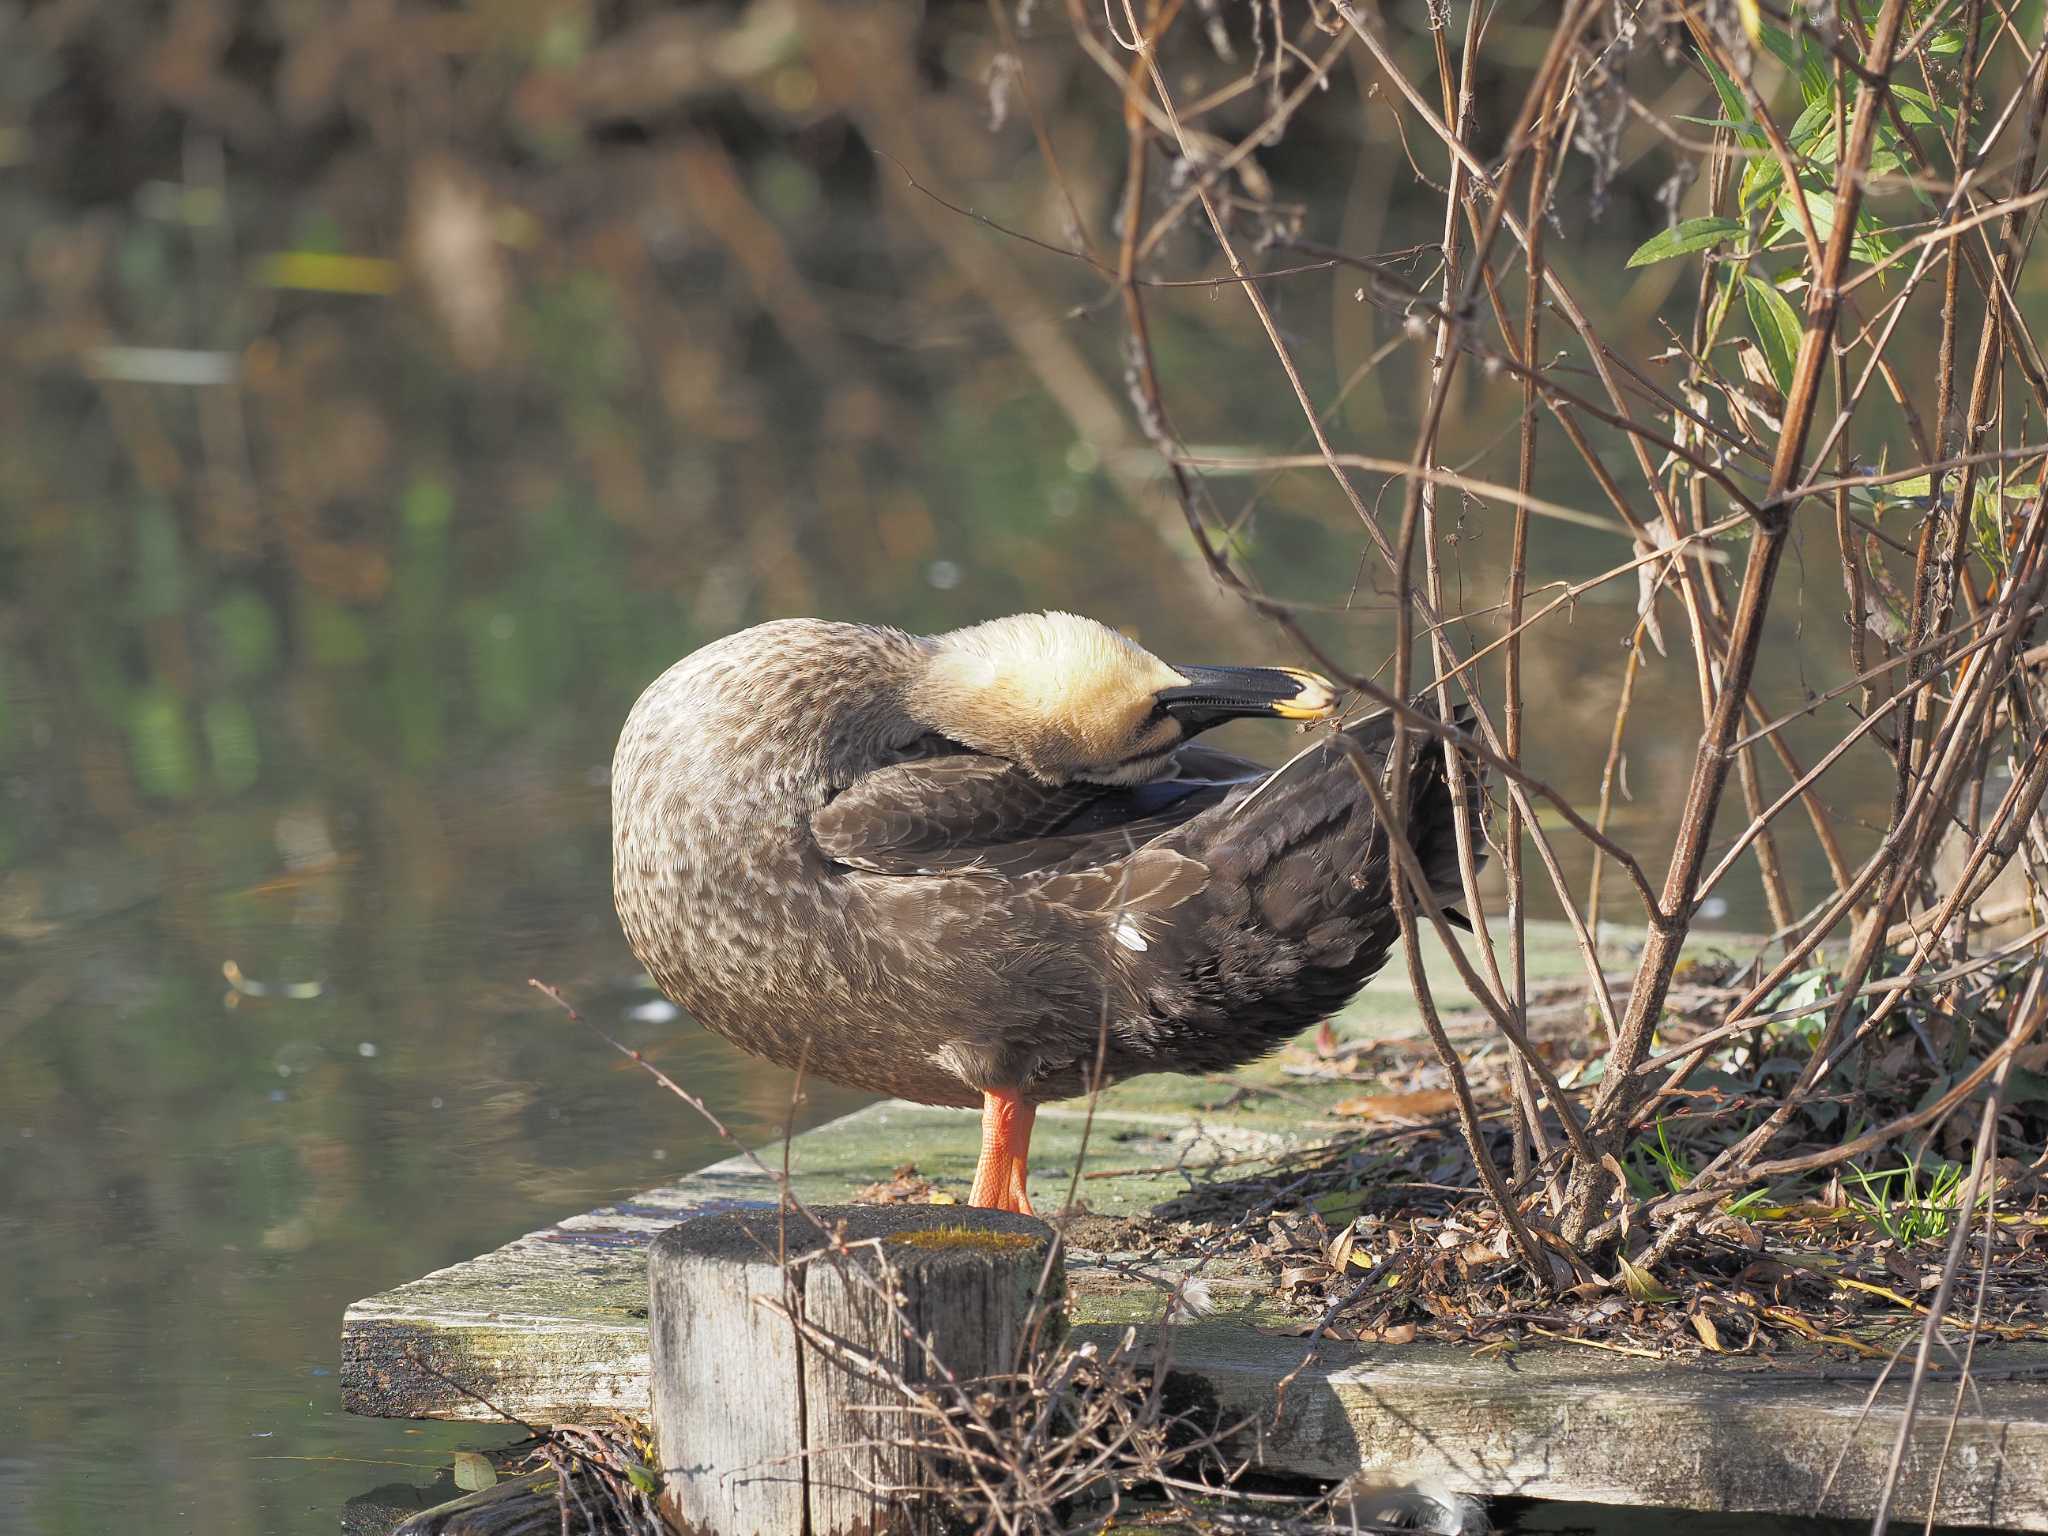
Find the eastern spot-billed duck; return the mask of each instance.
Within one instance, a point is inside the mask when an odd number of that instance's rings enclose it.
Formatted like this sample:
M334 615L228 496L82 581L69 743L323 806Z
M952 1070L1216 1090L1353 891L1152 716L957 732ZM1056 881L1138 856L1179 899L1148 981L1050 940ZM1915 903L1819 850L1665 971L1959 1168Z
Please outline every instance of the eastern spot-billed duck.
M1231 717L1330 718L1338 698L1326 679L1295 669L1169 665L1110 628L1066 613L1012 616L929 638L878 627L800 619L766 623L707 645L668 670L636 702L619 741L612 772L615 901L629 942L665 995L747 1051L874 1091L938 1105L983 1106L983 1142L972 1203L1028 1213L1026 1156L1036 1104L1086 1092L1099 1064L1104 1081L1150 1071L1217 1072L1251 1061L1334 1012L1381 967L1398 932L1387 880L1389 848L1353 764L1334 743L1309 748L1278 771L1189 741ZM1410 835L1434 889L1458 890L1452 803L1437 742L1411 731ZM1392 729L1384 714L1348 729L1383 764Z

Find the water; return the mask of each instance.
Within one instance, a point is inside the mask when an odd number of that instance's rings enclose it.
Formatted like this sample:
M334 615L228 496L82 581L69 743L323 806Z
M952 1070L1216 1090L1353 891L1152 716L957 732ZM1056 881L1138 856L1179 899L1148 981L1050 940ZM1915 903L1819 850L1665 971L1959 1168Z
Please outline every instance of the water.
M462 767L375 790L353 775L267 803L211 807L171 825L71 841L34 917L14 910L0 1123L5 1125L1 1344L8 1389L9 1501L30 1530L330 1530L342 1499L369 1483L430 1469L478 1433L365 1422L339 1413L334 1368L339 1311L351 1299L493 1246L545 1216L598 1204L718 1155L709 1134L522 987L526 973L546 976L716 1101L744 1136L766 1136L785 1114L786 1081L648 1006L604 906L607 856L598 745L509 763L504 752L464 753ZM221 974L227 962L256 985L296 984L306 998L237 996ZM808 1121L856 1102L821 1084L801 1113ZM324 834L336 850L323 864L294 870L291 853Z
M419 1481L492 1431L358 1421L340 1414L333 1365L344 1304L718 1156L705 1128L526 988L540 975L695 1088L748 1139L769 1136L788 1113L789 1081L650 1003L609 911L605 770L617 726L638 689L673 658L741 622L802 611L934 629L1031 606L1067 606L1133 628L1163 654L1200 661L1300 659L1194 575L1174 509L1129 490L933 249L928 228L858 146L809 128L739 145L738 183L790 260L717 218L719 165L596 137L477 165L378 138L322 96L273 136L174 113L128 118L94 138L49 71L0 81L34 148L0 183L0 327L9 337L0 479L0 1480L0 1527L38 1533L330 1531L346 1497L378 1482ZM1202 290L1154 301L1188 436L1288 448L1301 428L1242 305ZM1611 719L1633 582L1594 596L1530 640L1532 761L1590 805ZM1270 487L1248 548L1274 590L1334 608L1311 622L1343 654L1376 662L1392 630L1347 514L1313 476ZM1653 847L1692 761L1689 665L1678 655L1647 674L1619 829ZM1322 277L1275 293L1283 324L1306 336L1320 398L1392 324ZM1086 274L1005 251L1117 412L1118 324ZM1830 551L1816 533L1811 604L1786 608L1766 686L1780 707L1840 676ZM990 135L969 116L947 152L955 189L1019 224L1044 213L1012 180L1031 165L1028 139ZM1414 375L1391 370L1355 395L1339 428L1362 452L1405 454ZM1451 573L1476 607L1498 590L1507 522L1476 508L1457 513ZM1658 214L1646 200L1558 246L1558 260L1609 276ZM1514 401L1501 381L1472 381L1450 413L1452 458L1498 443ZM1537 578L1579 578L1629 554L1611 535L1544 526ZM859 1101L819 1082L795 1115L809 1125ZM1762 920L1747 872L1725 889L1727 925ZM426 232L473 238L454 270L409 242ZM1559 459L1539 490L1591 507L1584 479ZM1818 860L1795 834L1787 859L1810 897ZM1288 738L1241 729L1238 745L1276 754ZM1254 487L1220 483L1226 511Z

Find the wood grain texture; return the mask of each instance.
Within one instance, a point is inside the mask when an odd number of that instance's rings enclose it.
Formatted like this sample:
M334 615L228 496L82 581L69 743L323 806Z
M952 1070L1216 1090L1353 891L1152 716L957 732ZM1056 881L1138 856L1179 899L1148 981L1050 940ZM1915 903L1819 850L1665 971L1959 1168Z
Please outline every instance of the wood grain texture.
M1263 1412L1262 1464L1334 1481L1362 1470L1387 1483L1435 1477L1461 1492L1707 1511L1869 1517L1897 1434L1904 1396L1902 1380L1881 1391L1865 1412L1870 1372L1814 1360L1695 1362L1639 1360L1588 1349L1517 1350L1512 1360L1474 1360L1469 1350L1448 1345L1332 1346L1290 1386L1285 1412L1272 1414L1273 1384L1303 1358L1299 1340L1267 1338L1230 1323L1205 1322L1174 1329L1166 1364L1176 1397L1212 1408L1222 1421ZM2048 1532L2048 1348L1979 1345L1975 1391L1966 1397L1942 1478L1938 1522ZM1954 1386L1948 1377L1916 1419L1894 1515L1918 1528L1941 1453ZM1106 1341L1115 1330L1077 1325L1075 1338Z
M681 1531L712 1536L803 1530L815 1536L934 1536L951 1529L940 1499L944 1473L907 1442L931 1439L929 1421L905 1410L900 1381L925 1390L1013 1371L1025 1320L1054 1239L1050 1227L1030 1218L960 1207L841 1207L813 1209L811 1218L777 1212L711 1214L683 1223L655 1242L649 1274L653 1369L651 1406L668 1510Z
M862 1367L860 1354L877 1358L910 1385L943 1396L946 1386L1009 1373L1017 1369L1025 1322L1052 1243L1053 1231L1042 1222L1005 1213L924 1207L870 1209L853 1230L880 1234L879 1244L832 1262L812 1262L804 1281L805 1321L816 1334L851 1345L848 1357L807 1342L804 1361L807 1441L810 1449L810 1512L814 1536L844 1536L883 1531L910 1536L932 1536L952 1528L935 1504L897 1495L894 1490L927 1489L944 1470L904 1442L935 1438L931 1418L901 1411L902 1391ZM1062 1296L1057 1267L1047 1297L1058 1307Z
M655 1242L650 1258L651 1410L666 1512L687 1536L740 1536L806 1529L806 1469L803 1453L802 1369L798 1336L788 1315L763 1302L791 1305L796 1299L797 1277L785 1272L781 1257L797 1258L817 1244L816 1234L789 1232L773 1211L759 1215L710 1214L676 1226Z

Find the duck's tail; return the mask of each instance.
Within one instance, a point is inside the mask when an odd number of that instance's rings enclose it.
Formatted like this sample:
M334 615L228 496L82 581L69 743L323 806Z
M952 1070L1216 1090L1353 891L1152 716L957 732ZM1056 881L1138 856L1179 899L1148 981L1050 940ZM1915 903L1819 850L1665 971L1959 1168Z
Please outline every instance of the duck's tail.
M1454 907L1465 899L1456 831L1457 801L1440 735L1415 725L1405 736L1410 765L1407 822L1408 839L1431 891L1453 925L1469 929L1469 921ZM1291 801L1288 812L1308 801L1327 803L1331 790L1357 771L1349 756L1324 737L1287 762L1231 807L1232 816L1255 815L1260 800ZM1485 840L1486 792L1483 763L1468 750L1458 749L1460 778L1473 836L1475 869L1484 865L1488 854ZM1383 711L1344 728L1344 734L1363 751L1386 785L1395 721L1392 711ZM1453 712L1452 725L1467 731L1475 714L1463 704ZM1414 707L1436 719L1434 702L1424 697ZM1288 820L1287 813L1274 805L1268 813Z
M1469 920L1455 908L1465 901L1456 830L1457 798L1447 763L1443 737L1413 726L1407 734L1410 768L1407 823L1408 836L1431 892L1454 926L1470 929ZM1483 765L1470 750L1455 748L1472 837L1475 869L1483 866L1488 853L1485 840L1486 790ZM1348 728L1346 734L1369 752L1385 774L1393 737L1394 716L1388 710ZM1451 724L1460 731L1468 731L1475 717L1469 705L1455 708ZM1417 700L1418 708L1433 717L1438 715L1433 703Z
M1136 963L1142 1010L1163 1033L1179 1070L1205 1070L1248 1060L1337 1010L1384 965L1401 932L1387 879L1395 851L1360 775L1361 769L1383 785L1394 734L1392 716L1382 715L1349 726L1341 740L1327 733L1277 771L1170 832L1159 843L1199 866L1207 875L1199 892L1172 909ZM1456 831L1456 804L1441 735L1413 728L1403 734L1410 765L1406 833L1439 908L1464 904ZM1459 759L1460 788L1479 828L1485 795L1476 759Z

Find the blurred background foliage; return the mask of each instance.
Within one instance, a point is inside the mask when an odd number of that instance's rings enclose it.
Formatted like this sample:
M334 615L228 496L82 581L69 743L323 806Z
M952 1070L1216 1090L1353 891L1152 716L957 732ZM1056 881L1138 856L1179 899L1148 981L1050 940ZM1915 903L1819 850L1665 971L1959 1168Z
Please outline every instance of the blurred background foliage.
M651 0L0 0L0 1203L0 1523L40 1532L328 1530L345 1492L434 1463L475 1434L344 1421L329 1372L344 1303L710 1157L708 1138L530 997L528 974L559 982L762 1137L788 1114L788 1080L729 1052L640 992L610 913L604 774L617 724L640 687L693 645L758 618L804 612L934 629L1034 606L1077 608L1188 660L1282 659L1278 637L1210 584L1130 418L1114 290L1078 251L1113 252L1124 140L1118 97L1052 4L658 4ZM1264 224L1363 252L1426 247L1434 208L1358 55L1240 178ZM1215 485L1247 563L1346 656L1377 661L1392 627L1357 531L1320 476ZM1241 299L1195 285L1151 295L1155 340L1181 432L1192 442L1292 442L1300 418ZM1682 263L1622 270L1677 197L1652 135L1627 132L1595 209L1592 160L1568 168L1552 259L1600 303L1604 329L1653 353ZM1534 767L1588 796L1604 753L1636 590L1623 581L1531 640ZM1401 328L1339 271L1267 285L1325 400ZM1345 388L1335 424L1359 451L1405 454L1425 356L1408 346ZM1447 417L1446 461L1499 454L1519 410L1513 382L1466 369ZM1691 725L1636 743L1619 827L1662 828L1691 761ZM1453 518L1446 555L1482 630L1506 560L1505 518L1476 508ZM1832 587L1784 613L1779 687L1833 682ZM1536 579L1578 578L1629 557L1625 541L1577 529L1543 540ZM1502 17L1491 37L1492 101L1515 101L1546 29ZM1649 668L1638 718L1690 721L1690 669ZM1207 238L1185 225L1155 252L1158 277L1214 276ZM1202 130L1234 142L1269 106L1256 90L1211 105ZM1582 471L1558 457L1539 494L1590 505ZM1219 5L1214 34L1249 57L1251 9ZM1394 39L1421 79L1430 44L1417 6ZM816 1084L800 1122L854 1102ZM1175 195L1186 167L1161 166L1150 215ZM1048 176L1029 113L1035 109L1064 172Z

